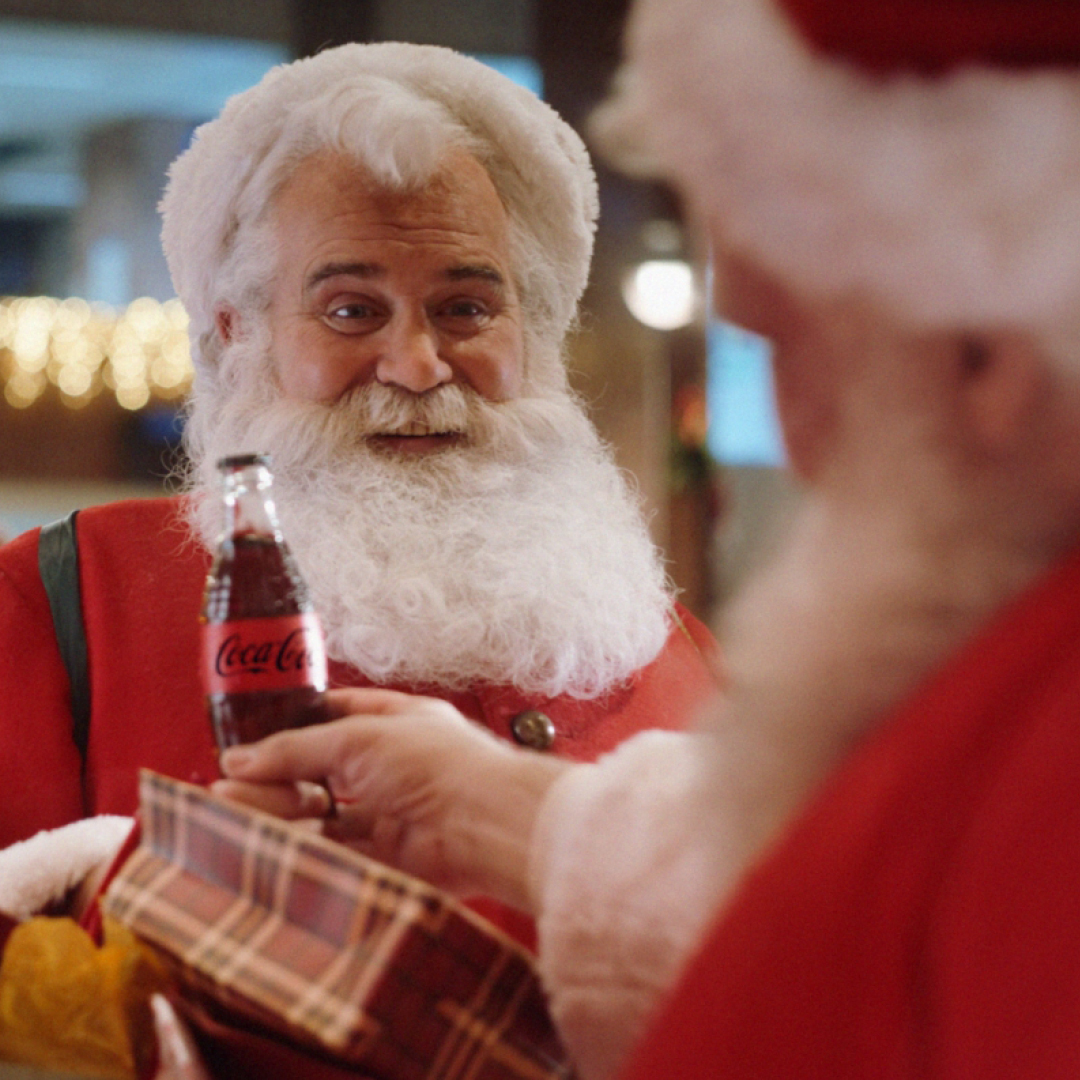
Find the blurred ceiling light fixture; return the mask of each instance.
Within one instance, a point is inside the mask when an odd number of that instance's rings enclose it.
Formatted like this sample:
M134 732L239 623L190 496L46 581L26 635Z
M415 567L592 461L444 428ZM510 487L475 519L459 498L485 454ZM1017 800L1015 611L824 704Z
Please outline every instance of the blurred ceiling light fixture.
M690 324L695 317L697 306L697 291L693 269L685 260L674 258L644 260L628 272L623 281L622 289L624 301L635 318L648 327L659 330L675 330Z

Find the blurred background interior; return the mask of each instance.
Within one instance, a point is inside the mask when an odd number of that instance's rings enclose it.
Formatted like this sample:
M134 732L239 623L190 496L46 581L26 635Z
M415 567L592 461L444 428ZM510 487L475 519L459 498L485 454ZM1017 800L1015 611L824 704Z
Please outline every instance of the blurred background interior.
M406 40L448 45L491 63L539 93L579 130L607 87L617 63L626 0L0 0L0 533L7 537L96 501L161 493L176 459L181 422L179 408L191 376L183 311L174 299L160 247L156 208L168 164L185 147L196 125L215 115L230 95L255 83L272 65L348 41ZM771 405L766 343L706 315L704 268L687 240L676 200L662 187L618 177L598 163L602 211L592 278L572 350L573 380L622 465L635 476L684 602L704 619L766 548L795 496L780 470L782 455Z

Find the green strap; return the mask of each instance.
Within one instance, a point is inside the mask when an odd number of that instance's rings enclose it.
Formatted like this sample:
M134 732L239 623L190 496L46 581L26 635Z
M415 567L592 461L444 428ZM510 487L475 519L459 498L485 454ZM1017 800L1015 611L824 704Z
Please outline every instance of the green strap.
M38 554L40 576L48 597L60 654L69 677L73 739L85 764L90 722L90 699L86 640L81 599L75 519L77 510L60 520L43 527L40 532Z

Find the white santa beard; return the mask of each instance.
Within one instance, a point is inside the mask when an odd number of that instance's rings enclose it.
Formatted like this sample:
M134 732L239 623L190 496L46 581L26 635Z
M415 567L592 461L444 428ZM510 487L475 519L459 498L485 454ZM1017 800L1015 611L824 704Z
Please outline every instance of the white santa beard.
M481 682L513 685L526 693L595 697L625 680L659 653L668 635L670 598L663 568L630 488L578 405L566 391L494 405L455 385L423 396L421 408L433 427L466 427L466 445L413 457L370 447L363 432L394 430L415 414L418 398L384 387L364 388L333 406L283 400L268 378L235 374L263 370L241 344L232 348L224 379L237 384L218 401L211 390L195 397L188 428L194 480L193 526L209 545L220 530L214 462L223 455L255 449L273 455L275 498L283 528L327 632L328 653L376 681L458 688Z
M750 582L725 615L721 636L730 691L708 726L715 739L708 790L713 812L701 812L717 862L718 891L729 889L833 769L966 640L1046 568L1048 558L1033 557L1008 526L1009 512L991 486L981 488L950 458L917 414L880 410L858 439L851 439L836 470L805 493L777 559Z

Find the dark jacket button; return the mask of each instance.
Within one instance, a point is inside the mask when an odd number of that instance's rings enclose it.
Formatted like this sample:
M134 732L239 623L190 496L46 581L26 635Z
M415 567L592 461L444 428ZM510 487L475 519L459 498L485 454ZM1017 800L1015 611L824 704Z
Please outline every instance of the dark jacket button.
M513 737L520 744L535 750L548 750L553 744L556 733L555 726L548 716L536 710L527 710L514 717L511 721L510 726Z

